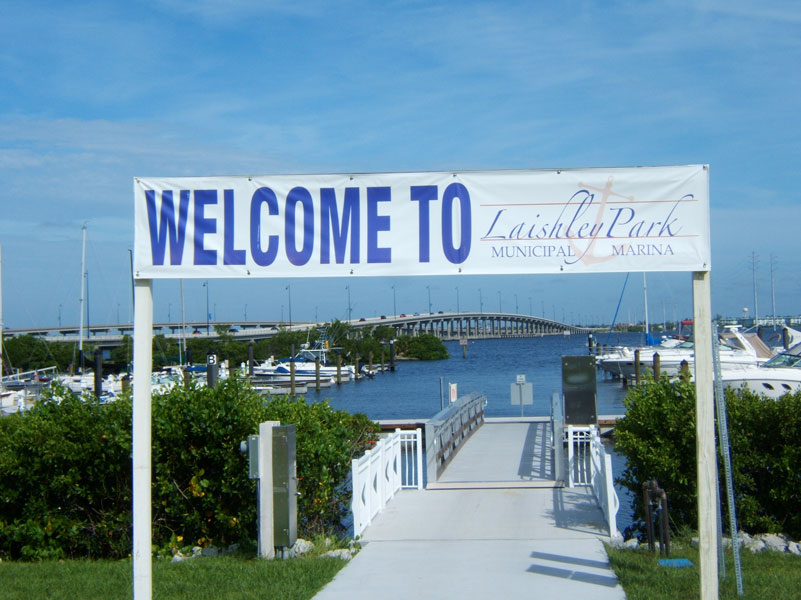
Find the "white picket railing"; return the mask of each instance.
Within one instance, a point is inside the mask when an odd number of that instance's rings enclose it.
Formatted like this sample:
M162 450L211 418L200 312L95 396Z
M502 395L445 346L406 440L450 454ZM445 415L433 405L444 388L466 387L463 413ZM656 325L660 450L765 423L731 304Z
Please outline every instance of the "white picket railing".
M374 447L360 458L352 460L352 486L353 494L352 505L354 536L360 535L398 490L405 488L422 489L422 432L419 428L414 431L402 431L398 428L390 435L379 440Z
M591 486L593 493L601 508L608 525L610 537L620 537L616 524L616 516L619 509L619 499L614 488L611 459L610 455L606 453L600 438L597 426L579 427L569 425L566 429L568 456L568 483L570 487L581 485Z

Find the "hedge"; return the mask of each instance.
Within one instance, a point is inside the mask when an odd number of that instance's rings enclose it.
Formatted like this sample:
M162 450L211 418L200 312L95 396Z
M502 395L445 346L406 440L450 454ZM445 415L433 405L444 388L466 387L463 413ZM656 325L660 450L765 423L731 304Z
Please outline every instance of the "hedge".
M267 403L243 381L231 378L214 387L175 388L168 394L153 397L152 411L153 517L153 546L165 553L176 547L252 543L256 535L256 482L248 478L247 457L239 452L240 441L257 432L258 422L273 420L297 424L297 464L299 480L299 532L303 535L342 533L341 521L348 509L349 493L345 484L352 457L358 455L376 439L377 426L365 417L333 410L327 402L307 405L304 400L277 399ZM113 403L101 404L91 397L78 398L62 387L54 386L48 396L27 412L0 418L0 559L95 558L121 558L129 555L131 547L131 399L127 396Z
M725 389L736 506L740 528L750 533L784 533L795 539L801 538L801 448L798 443L798 434L801 429L801 392L786 395L777 400L770 400L744 389ZM627 467L617 481L632 491L635 515L640 521L635 527L643 525L642 483L655 478L668 495L670 516L673 527L696 528L698 523L696 486L697 478L695 447L695 387L687 380L670 380L665 377L631 388L625 398L626 416L616 424L616 449L627 457ZM720 471L721 496L725 508L726 489L722 465Z

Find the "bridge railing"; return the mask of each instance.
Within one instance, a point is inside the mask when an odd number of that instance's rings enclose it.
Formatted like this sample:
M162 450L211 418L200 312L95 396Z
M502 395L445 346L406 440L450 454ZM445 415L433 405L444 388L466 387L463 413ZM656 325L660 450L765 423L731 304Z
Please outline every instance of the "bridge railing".
M360 458L352 460L352 506L354 536L360 535L392 498L396 492L403 488L413 488L422 489L423 484L422 471L422 432L419 428L414 431L402 431L398 428L390 435L379 440L374 447Z
M484 411L487 401L486 396L476 391L459 399L427 421L425 428L426 450L426 472L427 482L436 482L441 474L464 443L484 421Z
M568 425L565 431L568 456L567 466L569 487L580 486L590 486L595 497L604 514L605 519L608 525L610 537L620 537L616 524L616 516L619 509L619 500L614 485L612 470L611 457L604 449L597 426L589 426L583 427Z

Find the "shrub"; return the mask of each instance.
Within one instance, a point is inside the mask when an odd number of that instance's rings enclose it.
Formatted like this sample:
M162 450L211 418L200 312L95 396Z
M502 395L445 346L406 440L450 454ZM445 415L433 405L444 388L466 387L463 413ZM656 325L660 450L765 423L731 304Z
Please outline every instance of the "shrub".
M303 399L295 401L283 396L272 401L266 407L268 419L296 425L298 481L298 509L299 529L306 537L324 533L337 533L342 519L350 507L351 491L344 485L350 473L352 459L364 453L377 438L378 425L363 415L351 415L343 411L336 411L326 402L307 405Z
M789 394L776 401L768 400L745 389L736 390L726 389L726 396L735 498L739 524L743 530L753 533L767 532L784 533L794 538L801 537L801 453L796 436L801 428L801 393ZM668 495L671 521L675 527L697 527L697 467L695 451L695 387L686 380L670 381L664 377L658 381L649 380L644 384L630 389L625 401L626 415L616 426L616 448L627 457L627 468L617 480L633 492L635 514L642 519L642 483L655 478ZM720 473L721 497L725 499L725 480L722 467Z
M411 336L405 335L399 337L396 343L396 348L398 352L408 358L414 358L422 360L440 360L450 357L446 347L439 338L431 334L421 334L417 336Z
M51 392L28 412L0 418L0 556L27 559L44 559L48 558L126 556L130 550L130 489L131 463L130 402L125 399L104 406L92 399L80 400L63 387L54 385Z
M299 530L302 535L337 531L349 505L345 485L352 458L363 451L375 437L377 426L364 416L335 411L326 403L307 405L304 400L279 399L266 403L246 382L228 378L213 389L205 387L175 388L166 395L152 397L153 541L161 549L197 544L202 546L252 542L256 535L256 483L248 478L247 457L239 452L239 442L257 431L258 422L273 420L297 424L297 462L299 481ZM19 559L71 558L124 558L131 549L131 402L129 396L103 406L89 396L79 399L63 388L54 386L50 395L27 412L0 419L0 557Z

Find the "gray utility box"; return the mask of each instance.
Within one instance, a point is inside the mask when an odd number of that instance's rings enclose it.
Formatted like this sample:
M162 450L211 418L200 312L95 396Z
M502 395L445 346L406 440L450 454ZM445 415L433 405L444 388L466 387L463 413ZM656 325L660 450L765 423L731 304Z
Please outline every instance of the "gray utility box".
M272 454L273 470L273 502L274 524L274 547L292 547L297 539L297 481L296 458L296 429L295 424L274 427L272 431L273 450Z
M593 356L582 355L578 356L562 356L562 389L564 401L564 407L565 425L597 425L596 382L595 360Z

